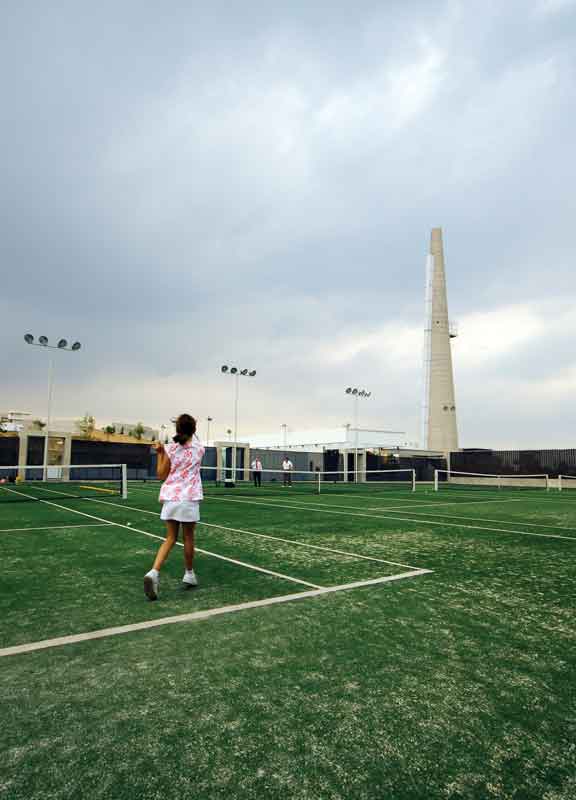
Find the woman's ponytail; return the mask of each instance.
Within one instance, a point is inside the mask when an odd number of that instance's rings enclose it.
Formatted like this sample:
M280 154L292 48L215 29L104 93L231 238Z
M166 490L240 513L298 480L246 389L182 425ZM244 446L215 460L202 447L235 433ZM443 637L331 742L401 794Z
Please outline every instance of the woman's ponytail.
M173 438L173 441L182 445L186 443L194 434L196 430L196 421L190 414L181 414L176 421L176 434Z

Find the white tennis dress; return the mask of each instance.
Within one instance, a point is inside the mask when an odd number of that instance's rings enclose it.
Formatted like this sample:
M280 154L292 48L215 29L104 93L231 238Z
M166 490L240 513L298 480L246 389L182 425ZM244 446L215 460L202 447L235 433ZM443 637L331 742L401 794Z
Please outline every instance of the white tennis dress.
M173 520L181 522L196 522L200 520L199 503L203 498L203 492L200 474L201 462L205 449L195 434L184 446L178 443L171 443L165 446L165 451L170 461L170 471L160 490L159 500L164 504L160 516L162 520Z

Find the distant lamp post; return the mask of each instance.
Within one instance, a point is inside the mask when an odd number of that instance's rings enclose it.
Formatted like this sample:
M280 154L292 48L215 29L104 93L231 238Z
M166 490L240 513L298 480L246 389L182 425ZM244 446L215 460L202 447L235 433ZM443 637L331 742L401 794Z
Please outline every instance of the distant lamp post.
M253 377L256 376L256 370L250 370L245 368L241 370L235 366L222 365L221 370L222 374L228 374L234 376L235 380L234 411L234 433L232 455L232 476L234 481L236 481L237 447L238 437L238 412L239 390L239 376Z
M353 401L355 439L354 462L354 482L358 482L358 446L359 442L358 421L358 401L360 397L366 399L371 396L371 392L365 389L361 389L354 387L348 387L345 391L346 394L352 397Z
M47 412L47 418L43 459L43 480L47 480L48 455L52 405L54 364L54 360L51 354L49 361L48 393ZM43 335L39 337L37 342L32 334L28 333L24 335L25 342L30 345L52 350L75 352L81 350L81 342L75 341L70 347L67 340L62 338L58 340L57 345L50 345L47 337Z

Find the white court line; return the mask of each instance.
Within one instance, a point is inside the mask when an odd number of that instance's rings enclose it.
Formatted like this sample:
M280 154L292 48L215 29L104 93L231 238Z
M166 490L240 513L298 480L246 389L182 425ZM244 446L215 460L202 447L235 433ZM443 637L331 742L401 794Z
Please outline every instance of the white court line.
M282 542L294 544L298 546L305 547L328 552L376 562L391 565L405 567L409 569L419 569L415 566L386 560L332 548L300 542L286 538L269 535L210 523L201 522L197 523L208 527L230 531Z
M0 533L16 532L21 531L57 530L72 528L88 528L114 525L116 523L108 522L103 523L85 524L77 524L57 526L35 527L30 527L6 529L0 529Z
M352 516L392 521L397 520L422 524L437 525L447 527L455 527L476 530L480 530L546 538L576 541L576 537L569 537L560 535L504 529L478 525L467 525L459 523L442 522L420 518L416 519L398 516L386 516L382 513L377 515L346 511L332 511L306 506L300 506L235 499L210 497L205 499L221 502L232 502L249 504L259 506L271 506L277 508L285 508L295 510L303 510L312 512L337 515ZM106 502L91 499L90 502Z
M301 547L306 547L314 549L323 550L332 553L349 556L360 559L372 561L389 565L405 567L412 570L420 568L414 566L351 552L305 543L261 533L239 529L217 524L198 521L198 525L245 534L253 536L291 543ZM108 505L117 508L135 511L141 513L158 516L156 512L138 507L134 507L123 504L115 503L94 498L83 498L91 502ZM59 493L55 490L50 490L43 490L53 493ZM137 530L130 525L128 530ZM164 538L152 534L148 534L157 538ZM207 551L202 551L198 548L199 552L209 552Z
M440 512L439 513L413 510L412 513L431 516L439 516L451 519L461 519L470 521L474 520L482 522L493 522L503 524L512 525L517 524L517 521L510 521L510 522L500 519L495 520L484 518L472 518L468 516L463 516ZM530 526L530 527L553 528L561 530L572 531L576 533L576 528L572 527L564 526L553 523L548 524L527 522L526 520L520 520L521 524ZM386 512L390 510L394 513L396 512L392 509L386 509Z
M213 617L251 609L266 607L339 592L411 578L431 573L430 570L421 569L390 576L323 588L233 605L226 606L153 620L78 634L39 641L0 649L0 658L52 648L139 631L172 624L201 621Z
M551 503L556 501L567 502L576 502L576 499L572 500L561 498L562 493L554 488L547 490L543 488L535 488L531 489L526 488L517 490L523 494L517 499L523 502L547 502ZM481 493L467 492L444 490L440 490L440 494L446 495L446 491L457 496L474 497ZM488 490L482 490L482 494L488 494ZM501 490L506 494L506 489Z
M298 498L295 502L304 505L308 505L312 507L319 506L331 508L347 508L359 510L376 511L401 510L431 506L435 508L440 506L453 505L463 505L468 504L477 505L485 503L494 503L525 502L525 498L509 498L504 500L498 499L477 501L428 502L421 502L416 499L410 499L406 500L406 504L402 506L381 506L374 507L362 505L352 506L340 504L328 503L322 503L318 501L309 501ZM234 497L230 494L214 495L206 494L205 499L231 498L232 499L246 499ZM157 491L152 491L140 486L131 487L131 491L139 491L149 495L155 495ZM285 495L280 494L274 496L283 497L289 500ZM355 494L354 497L360 497L360 494ZM372 503L374 498L369 498Z
M398 508L408 507L412 505L454 505L515 502L549 502L576 503L576 498L572 499L561 497L561 493L554 489L547 490L535 488L531 489L521 489L525 494L521 497L509 498L495 497L491 499L485 499L428 503L422 503L419 498L411 494L407 497L389 498L382 497L382 503L393 499L393 502L404 501L407 505ZM131 491L136 490L154 494L160 490L151 488L149 492L142 485L142 480L127 481ZM457 490L457 497L480 497L485 498L488 493L489 489L482 489L481 492L464 492ZM280 498L286 497L286 493L268 494L275 490L263 489L261 494ZM350 496L367 498L368 493L351 493L347 492L343 495L334 495L338 497ZM213 495L206 495L206 497L234 497L231 493ZM296 502L302 503L309 502L297 497ZM446 497L446 490L439 492ZM372 496L371 501L377 499ZM573 491L576 495L576 486ZM530 495L526 494L530 491Z
M385 516L383 512L377 515L357 512L330 510L320 509L310 505L303 506L289 505L285 503L270 503L243 499L208 496L203 499L221 502L227 502L296 510L302 510L334 515L353 516L375 519L398 520L416 523L423 523L443 526L512 534L545 538L576 541L576 537L570 537L554 534L546 534L535 532L503 529L479 525L467 525L460 523L453 523L419 518L415 519L398 516L393 512L394 516ZM89 501L137 511L141 513L154 514L155 512L92 498L83 498ZM44 489L49 492L56 493L56 491ZM226 528L224 526L218 525L214 527ZM198 524L207 524L201 522Z
M227 557L196 547L196 551L224 561L236 564L245 567L254 571L260 572L287 580L291 582L304 585L318 589L323 588L315 584L280 573L276 572ZM132 532L137 532L152 538L158 539L164 541L164 537L131 526L116 522L111 522L93 515L63 506L48 500L38 499L39 502L61 509L68 510L73 513L97 520L105 524L109 524L126 529ZM53 494L62 494L54 490L43 489ZM104 501L97 501L93 498L84 498L92 502L106 502ZM112 503L105 503L111 505L122 508L123 507ZM179 541L176 545L183 546ZM33 497L30 495L23 495L27 497ZM14 492L18 494L24 494L20 492ZM155 512L145 512L153 514ZM5 491L14 491L8 489Z
M284 497L291 502L296 502L302 505L313 507L320 506L333 509L349 509L369 511L401 511L410 510L414 513L419 513L416 509L430 506L434 508L457 505L457 506L469 504L476 505L491 503L499 503L526 502L527 498L515 498L484 500L453 501L451 502L420 502L419 500L410 498L406 500L406 504L401 506L370 506L360 505L354 506L341 504L327 503L323 503L316 501L310 501L299 499L292 501L284 495L280 493L277 497ZM231 494L213 495L207 494L204 499L224 499L228 498L233 499L251 499L249 498L239 498L235 497ZM144 487L133 486L130 491L139 491L149 495L157 494L156 491L150 491ZM358 497L363 496L360 494L356 494L352 496ZM374 498L369 498L373 502Z

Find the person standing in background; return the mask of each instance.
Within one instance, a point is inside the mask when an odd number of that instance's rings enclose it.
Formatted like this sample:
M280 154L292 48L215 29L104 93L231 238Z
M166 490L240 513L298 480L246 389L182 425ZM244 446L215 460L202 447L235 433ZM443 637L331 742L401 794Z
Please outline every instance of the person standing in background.
M261 487L262 473L262 464L259 458L256 458L252 461L251 466L253 477L255 487Z
M283 487L292 486L292 478L293 464L289 458L287 454L285 454L284 459L282 463L283 479Z

